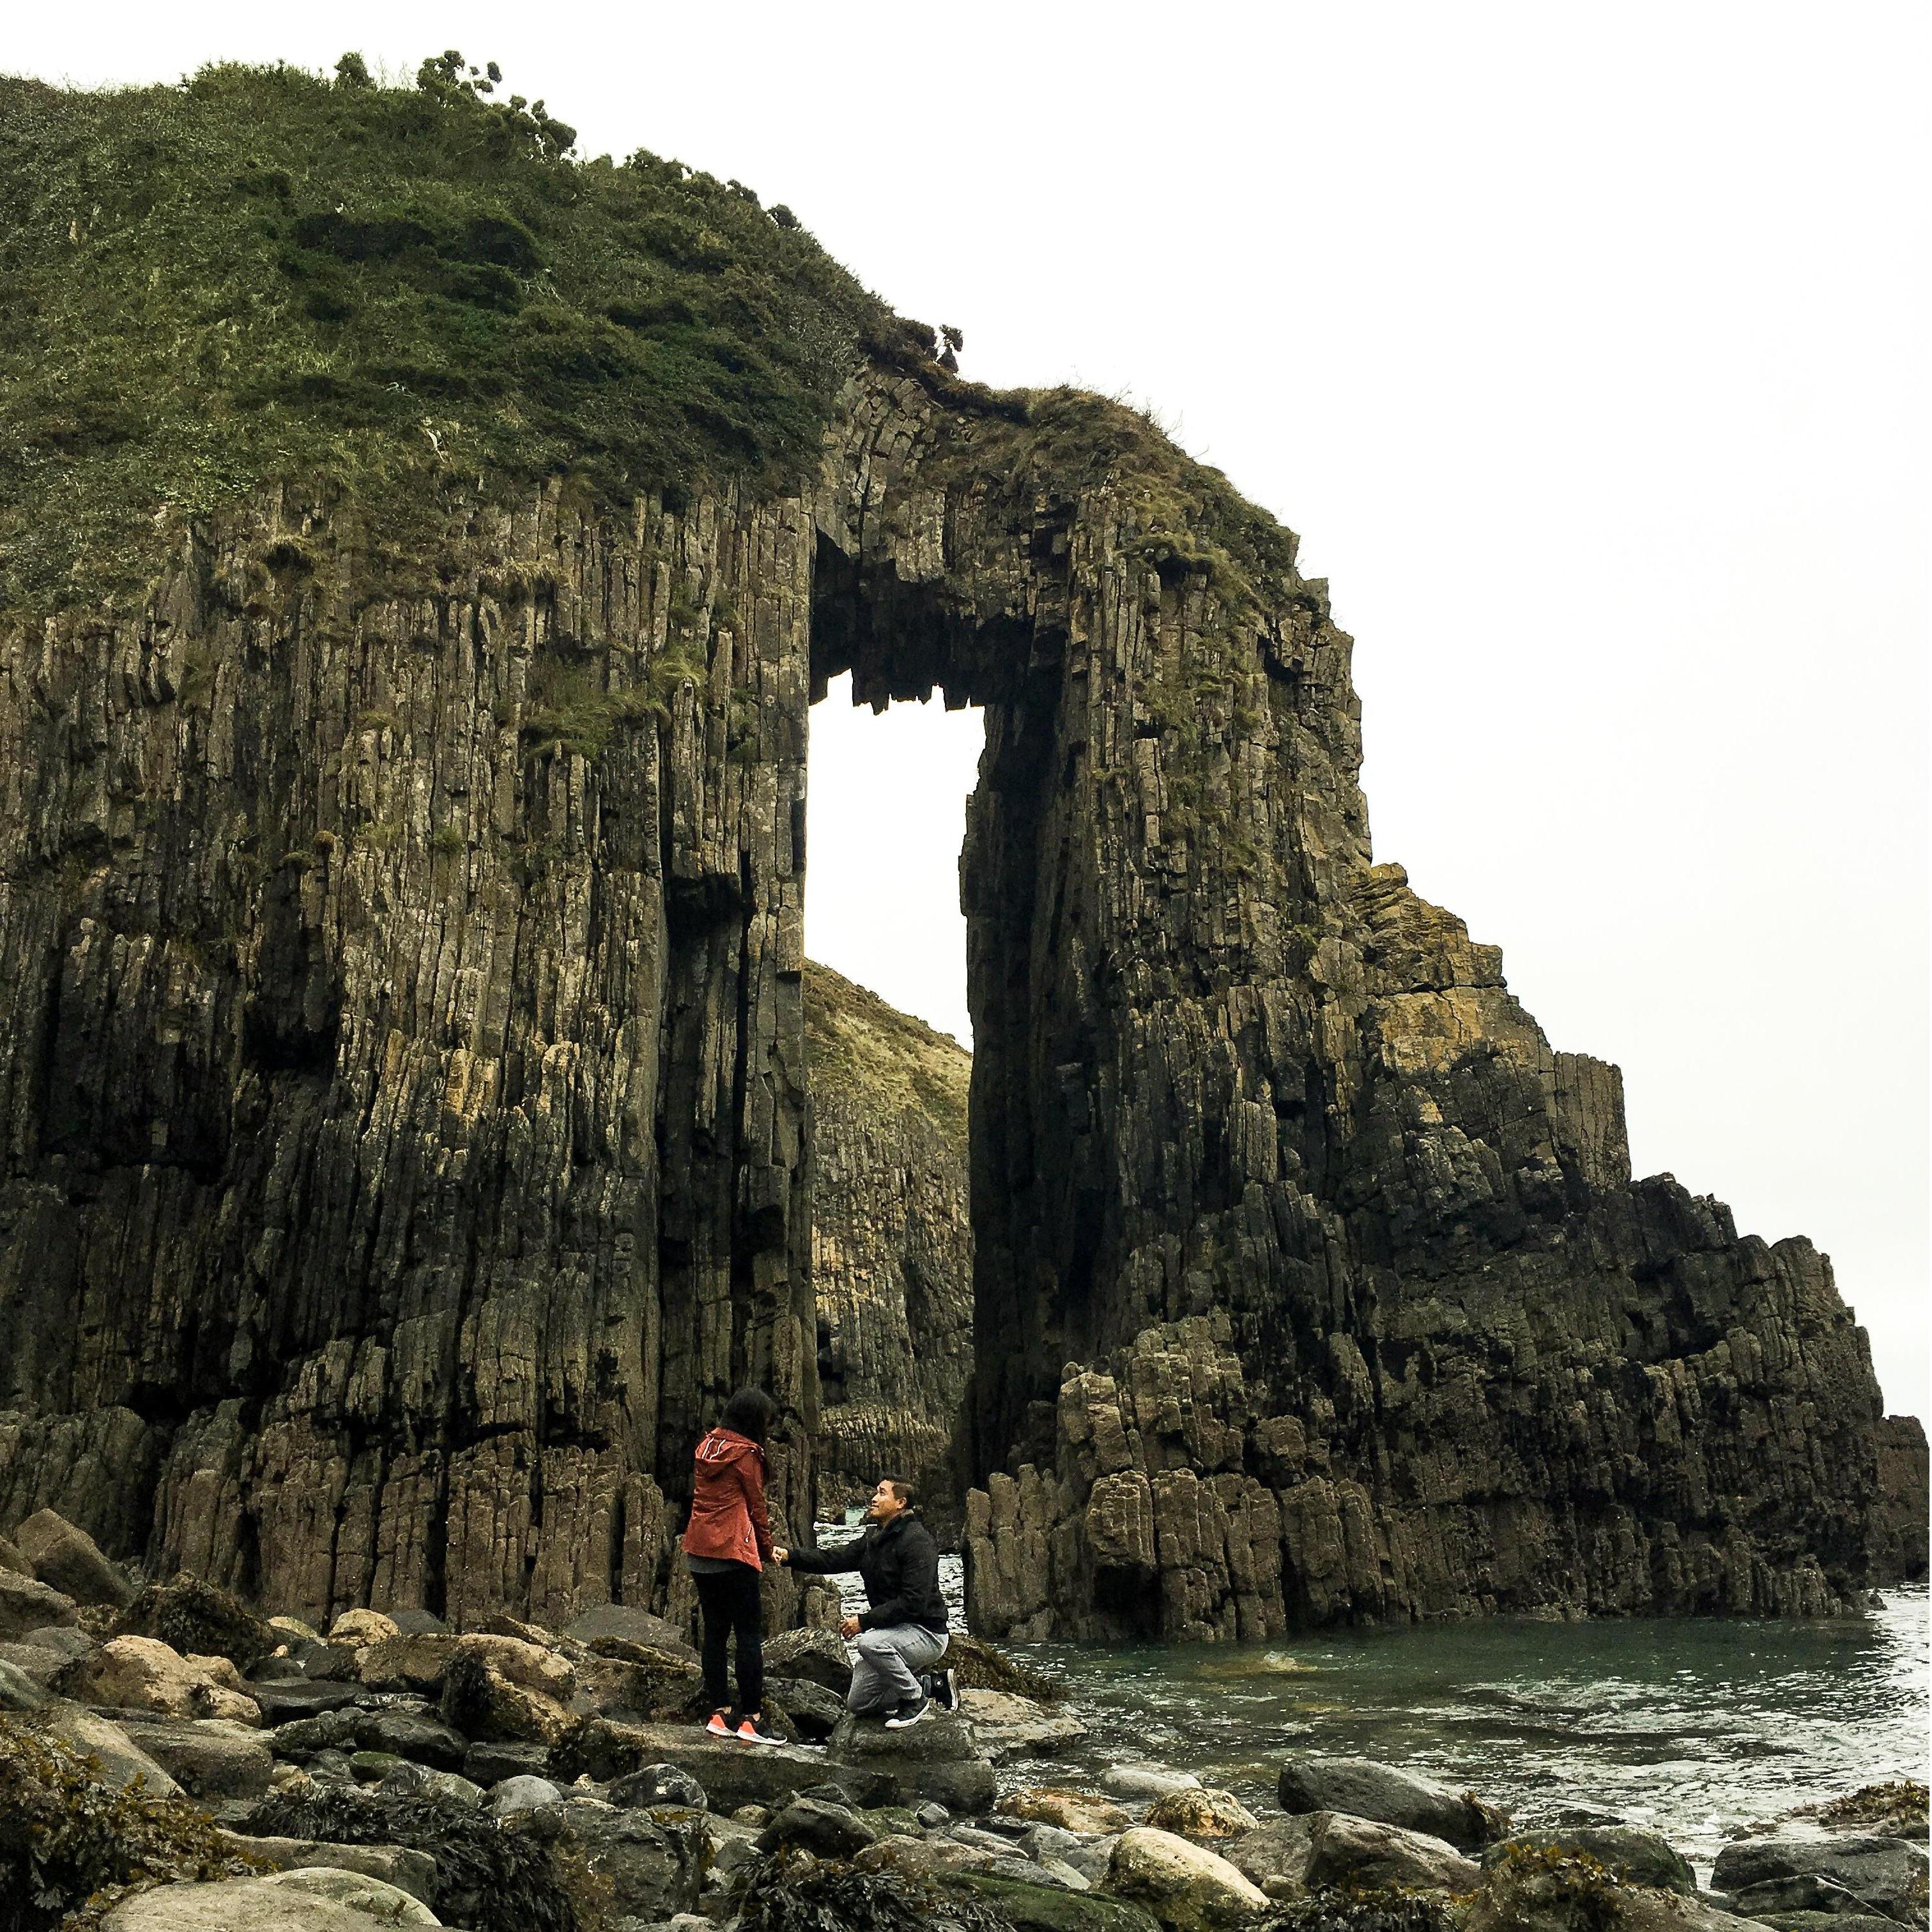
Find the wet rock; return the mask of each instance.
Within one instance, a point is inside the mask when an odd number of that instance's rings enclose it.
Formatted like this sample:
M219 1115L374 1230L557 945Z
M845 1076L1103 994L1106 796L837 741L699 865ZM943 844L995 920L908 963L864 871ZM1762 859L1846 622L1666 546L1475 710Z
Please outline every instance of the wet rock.
M1445 1841L1425 1834L1343 1814L1324 1811L1265 1820L1220 1848L1226 1858L1270 1897L1288 1897L1323 1888L1376 1888L1392 1886L1467 1892L1479 1882L1480 1868Z
M220 1718L253 1726L260 1724L260 1707L232 1685L238 1681L226 1658L184 1658L164 1642L145 1636L116 1636L64 1669L53 1682L59 1694L90 1704L186 1718Z
M261 1681L250 1678L247 1694L256 1703L266 1725L279 1726L353 1705L360 1694L360 1686L352 1683Z
M266 1877L170 1885L136 1894L114 1906L101 1921L103 1932L368 1932L382 1922L368 1910L279 1882L286 1874ZM440 1922L430 1915L406 1922L434 1924ZM345 1874L363 1886L378 1882ZM420 1914L426 1910L412 1898L408 1903Z
M619 1806L645 1809L668 1805L703 1811L710 1809L709 1797L700 1783L690 1772L675 1765L664 1762L646 1766L610 1783L608 1794L610 1802Z
M1792 1816L1812 1820L1820 1828L1831 1831L1852 1831L1870 1835L1897 1837L1924 1843L1928 1835L1928 1788L1922 1780L1906 1778L1864 1786L1850 1793L1798 1810Z
M426 1853L398 1846L334 1844L317 1840L253 1835L230 1830L220 1834L237 1852L283 1870L331 1867L380 1880L427 1904L434 1894L438 1881L434 1862Z
M778 1812L757 1840L757 1850L766 1854L786 1846L798 1846L820 1857L848 1858L877 1839L878 1833L847 1806L803 1796L793 1799Z
M376 1787L381 1796L400 1797L430 1795L444 1798L466 1806L481 1804L484 1794L482 1787L454 1772L404 1760L394 1760L384 1771Z
M442 1922L422 1901L404 1889L365 1874L332 1865L294 1868L277 1873L262 1882L346 1906L380 1925L437 1927Z
M1838 1902L1821 1907L1811 1904L1803 1882L1812 1879L1840 1888L1863 1910L1908 1923L1923 1924L1927 1912L1928 1858L1925 1850L1904 1840L1877 1835L1842 1834L1817 1838L1750 1839L1730 1844L1720 1852L1713 1868L1712 1886L1733 1895L1744 1911L1748 1898L1776 1911L1844 1909Z
M1688 1895L1696 1891L1695 1877L1688 1862L1658 1834L1622 1824L1590 1826L1532 1829L1491 1844L1482 1852L1481 1864L1486 1868L1518 1848L1551 1848L1587 1854L1628 1884L1670 1889Z
M1243 1924L1268 1909L1268 1898L1228 1860L1172 1833L1138 1826L1122 1834L1114 1844L1108 1870L1107 1890L1145 1906L1171 1932L1217 1932Z
M794 1678L768 1678L766 1686L767 1708L782 1712L804 1742L818 1743L829 1738L847 1714L843 1697L809 1680Z
M0 1712L20 1713L35 1710L46 1701L48 1693L44 1684L16 1664L0 1656Z
M1100 1774L1098 1781L1105 1790L1117 1796L1150 1802L1176 1792L1201 1790L1200 1780L1194 1774L1174 1772L1158 1765L1130 1763L1112 1766Z
M188 1796L199 1798L256 1798L268 1789L274 1760L260 1730L221 1720L174 1720L123 1724L130 1742L164 1767Z
M1433 1780L1359 1758L1299 1754L1285 1761L1279 1774L1278 1796L1282 1810L1292 1815L1325 1809L1400 1826L1443 1840L1464 1852L1474 1852L1504 1834L1508 1821L1492 1808Z
M766 1670L771 1677L813 1682L844 1700L853 1676L850 1656L844 1641L828 1630L803 1629L783 1631L764 1640L763 1652Z
M934 1711L922 1721L902 1730L888 1730L879 1719L845 1717L826 1746L829 1762L889 1776L901 1802L912 1803L929 1797L956 1814L980 1814L991 1810L997 1790L992 1766L980 1750L970 1724L959 1715Z
M1774 1932L1896 1932L1897 1922L1885 1917L1852 1911L1839 1912L1825 1909L1786 1912L1773 1910L1749 1913L1750 1922L1772 1928Z
M1067 1887L1054 1887L989 1871L937 1874L935 1882L956 1896L974 1898L998 1910L1020 1932L1155 1932L1161 1922L1143 1906L1128 1899Z
M232 1594L183 1573L169 1582L146 1584L122 1612L113 1625L112 1635L152 1637L185 1655L220 1656L244 1670L260 1658L272 1653L280 1640L266 1621Z
M950 1871L986 1869L995 1855L980 1848L962 1844L949 1835L888 1833L854 1854L851 1862L862 1871L887 1873L903 1878L924 1880Z
M550 1767L548 1749L541 1745L513 1742L484 1742L472 1744L460 1768L464 1776L485 1790L508 1778L523 1775L543 1776Z
M568 1796L558 1811L566 1832L580 1852L594 1879L607 1888L610 1910L616 1916L658 1920L697 1908L709 1851L709 1840L701 1814L662 1811L654 1816L584 1798Z
M563 1794L560 1787L548 1779L536 1775L518 1774L500 1781L487 1792L486 1807L490 1815L501 1819L524 1811L561 1803ZM621 1804L628 1802L617 1798L614 1788L612 1802Z
M997 1763L1016 1756L1052 1756L1082 1742L1088 1736L1087 1725L1070 1712L1056 1711L1034 1700L1010 1694L968 1688L960 1693L959 1711L970 1720L987 1756Z
M1010 1792L999 1798L996 1808L1001 1814L1054 1826L1077 1834L1115 1834L1128 1828L1135 1822L1130 1814L1108 1798L1053 1787L1030 1787Z
M38 1580L82 1604L107 1604L119 1609L132 1599L136 1589L123 1571L104 1555L92 1538L49 1508L28 1516L15 1531L14 1540Z
M72 1706L58 1706L46 1711L41 1720L46 1729L78 1752L97 1760L97 1774L102 1781L121 1787L142 1780L144 1792L153 1796L180 1796L181 1788L174 1778L136 1743L128 1730L98 1715Z
M425 1713L393 1709L380 1709L358 1716L355 1736L362 1748L387 1752L436 1769L452 1772L461 1770L470 1746L463 1735Z
M1185 1790L1168 1792L1154 1802L1142 1822L1148 1826L1197 1839L1227 1839L1253 1829L1258 1821L1230 1792L1203 1790Z
M688 1772L708 1793L713 1810L728 1816L744 1804L758 1804L777 1810L799 1792L828 1782L836 1784L848 1802L862 1808L890 1803L898 1794L895 1780L884 1771L873 1767L829 1761L826 1755L792 1746L753 1747L712 1736L699 1727L668 1724L626 1725L602 1718L580 1721L552 1757L553 1773L566 1780L586 1774L600 1783L614 1780L651 1766L667 1762Z
M656 1651L695 1655L695 1648L682 1629L666 1619L639 1606L607 1603L591 1606L571 1622L566 1635L594 1650L607 1639L637 1645ZM765 1649L769 1664L773 1640L768 1640Z
M32 1577L11 1570L0 1570L0 1639L15 1640L41 1626L73 1624L78 1607L72 1598Z

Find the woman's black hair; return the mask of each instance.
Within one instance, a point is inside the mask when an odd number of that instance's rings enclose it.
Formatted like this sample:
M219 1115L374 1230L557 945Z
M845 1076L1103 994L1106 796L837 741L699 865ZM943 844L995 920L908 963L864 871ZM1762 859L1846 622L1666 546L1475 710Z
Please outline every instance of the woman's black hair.
M729 1400L721 1417L719 1426L761 1444L764 1442L769 1427L778 1412L778 1406L770 1396L757 1388L746 1387L738 1390Z

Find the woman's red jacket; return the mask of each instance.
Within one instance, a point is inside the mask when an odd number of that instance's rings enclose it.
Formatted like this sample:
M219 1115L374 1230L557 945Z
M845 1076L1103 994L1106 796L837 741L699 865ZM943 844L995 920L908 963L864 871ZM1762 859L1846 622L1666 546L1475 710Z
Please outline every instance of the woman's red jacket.
M742 1562L759 1570L772 1556L772 1545L764 1497L765 1461L762 1448L748 1438L722 1428L713 1430L700 1442L695 1453L694 1496L682 1547L688 1555Z

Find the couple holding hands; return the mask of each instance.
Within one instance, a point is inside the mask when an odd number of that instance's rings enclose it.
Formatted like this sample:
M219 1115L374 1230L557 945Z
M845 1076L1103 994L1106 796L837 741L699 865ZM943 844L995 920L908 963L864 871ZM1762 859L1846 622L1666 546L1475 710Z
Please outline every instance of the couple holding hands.
M864 1535L838 1550L777 1547L772 1541L764 1496L766 1436L778 1408L764 1391L746 1388L732 1396L719 1422L697 1447L693 1502L682 1546L703 1612L703 1678L711 1733L758 1744L781 1742L763 1724L762 1614L758 1581L764 1563L772 1561L814 1575L858 1571L868 1601L866 1613L841 1621L839 1634L856 1642L847 1706L856 1715L883 1715L888 1727L904 1728L928 1716L934 1701L949 1710L956 1703L950 1670L937 1669L948 1647L947 1618L938 1582L937 1544L914 1508L912 1486L897 1476L882 1478L868 1502ZM735 1636L738 1702L728 1703L727 1650Z

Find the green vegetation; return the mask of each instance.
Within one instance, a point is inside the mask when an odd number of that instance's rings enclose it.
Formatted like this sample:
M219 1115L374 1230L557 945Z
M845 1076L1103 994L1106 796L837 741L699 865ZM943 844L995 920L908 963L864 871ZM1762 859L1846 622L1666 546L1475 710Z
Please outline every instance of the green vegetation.
M803 980L806 1054L812 1087L821 1096L836 1095L848 1102L862 1117L878 1118L908 1108L922 1114L949 1138L964 1144L971 1055L952 1037L939 1033L825 966L807 961Z
M1444 1899L1432 1894L1390 1886L1355 1888L1320 1888L1276 1910L1256 1923L1255 1932L1454 1932L1456 1918Z
M614 730L621 724L669 718L671 699L682 682L694 677L702 684L706 673L699 658L674 645L651 659L644 682L622 689L606 688L600 665L544 657L533 668L530 704L520 727L527 758L534 760L562 754L595 760L607 748Z
M622 163L573 158L574 131L450 54L424 64L414 88L373 86L360 59L346 56L333 81L290 68L208 67L178 86L86 93L0 78L0 610L139 591L184 525L278 478L351 492L373 526L434 511L446 490L568 476L611 501L734 476L774 488L796 478L813 457L834 390L866 346L893 359L931 352L932 332L897 321L793 222L765 212L749 190L643 152ZM300 581L313 561L294 543L265 562L279 586Z
M886 1874L859 1872L839 1861L819 1860L794 1849L779 1851L747 1868L740 1896L741 1932L928 1932L935 1924L956 1932L1013 1932L1012 1922L995 1907L976 1900L941 1894L930 1886Z

